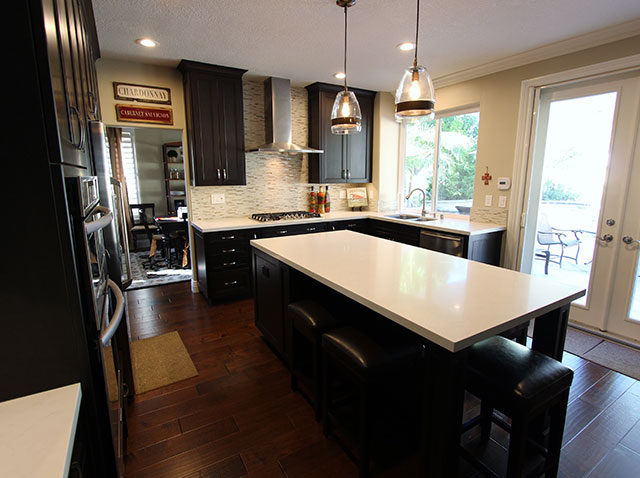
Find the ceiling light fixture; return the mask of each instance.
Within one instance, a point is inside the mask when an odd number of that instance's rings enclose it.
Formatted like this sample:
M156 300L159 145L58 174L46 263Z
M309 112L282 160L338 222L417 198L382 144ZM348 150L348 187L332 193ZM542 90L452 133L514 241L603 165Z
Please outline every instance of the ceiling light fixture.
M335 73L334 77L338 79L344 79L346 78L346 74L342 72L337 72L339 73Z
M414 49L415 47L415 43L411 42L404 42L397 45L397 48L403 51L409 51Z
M151 39L147 38L136 39L136 43L145 47L154 47L158 45L159 44L155 41Z
M412 119L433 114L435 107L435 98L433 84L430 75L425 67L417 64L419 24L420 0L417 0L416 27L416 32L414 56L413 66L407 69L396 91L395 102L395 116L398 121Z
M356 4L356 0L336 0L336 3L339 7L344 8L345 27L344 68L344 90L339 92L336 96L333 106L331 116L331 133L336 134L345 135L359 133L361 130L361 125L362 117L360 107L355 94L347 89L347 16L348 8Z

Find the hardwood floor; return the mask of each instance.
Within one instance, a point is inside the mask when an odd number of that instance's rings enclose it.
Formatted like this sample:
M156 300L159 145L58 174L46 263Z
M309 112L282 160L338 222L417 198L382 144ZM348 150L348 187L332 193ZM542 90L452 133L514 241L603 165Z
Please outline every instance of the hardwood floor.
M129 433L125 461L127 478L262 477L357 477L357 468L335 442L324 438L320 425L315 422L312 409L300 394L290 392L288 371L263 341L253 323L253 301L249 299L210 307L200 295L190 293L189 282L127 292L130 336L133 341L177 329L199 372L198 376L134 397L128 411ZM566 478L634 477L640 467L640 382L565 352L564 360L575 372L567 418L559 476ZM494 426L489 444L480 448L477 444L478 433L472 429L462 438L466 446L485 458L490 466L500 468L506 464L507 434ZM417 458L410 457L396 467L374 473L376 477L417 476ZM469 395L465 402L465 416L473 416L479 409L478 400ZM460 477L480 476L462 460Z

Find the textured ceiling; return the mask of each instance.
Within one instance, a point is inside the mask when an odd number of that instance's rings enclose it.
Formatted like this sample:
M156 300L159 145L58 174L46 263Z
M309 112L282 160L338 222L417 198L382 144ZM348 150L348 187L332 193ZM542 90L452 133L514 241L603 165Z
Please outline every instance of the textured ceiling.
M337 82L332 74L342 70L343 12L332 0L93 0L102 57L173 66L182 58L248 69L251 76L277 76L290 78L295 85L304 85L316 81ZM640 0L422 0L419 62L426 65L434 79L551 43L640 18ZM395 89L403 71L411 62L412 52L401 52L395 45L413 39L415 24L415 0L360 0L349 11L349 85L390 92ZM159 46L150 49L136 45L133 40L147 36L159 42Z

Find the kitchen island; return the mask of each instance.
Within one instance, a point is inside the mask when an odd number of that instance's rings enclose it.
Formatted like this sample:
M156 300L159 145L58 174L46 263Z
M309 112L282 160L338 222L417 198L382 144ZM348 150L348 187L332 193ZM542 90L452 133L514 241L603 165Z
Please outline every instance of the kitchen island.
M304 298L314 297L322 302L325 289L333 291L410 330L424 339L428 352L427 383L432 384L426 405L425 442L429 476L455 476L462 410L466 352L470 345L536 318L532 347L559 361L562 356L570 303L585 294L584 289L559 283L544 277L536 277L349 231L332 231L318 234L251 240L256 306L256 324L276 351L286 359L290 348L289 329L285 312L288 303Z

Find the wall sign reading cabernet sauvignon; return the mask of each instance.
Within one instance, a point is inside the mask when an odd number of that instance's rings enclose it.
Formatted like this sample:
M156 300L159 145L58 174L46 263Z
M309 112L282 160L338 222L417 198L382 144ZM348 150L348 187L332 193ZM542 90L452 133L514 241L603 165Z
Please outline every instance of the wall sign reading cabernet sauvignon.
M146 123L173 125L173 118L172 109L170 108L147 106L141 106L120 104L116 104L116 113L118 121Z
M120 100L125 100L163 104L171 104L171 93L169 88L157 87L125 83L113 82L114 92L114 98Z

